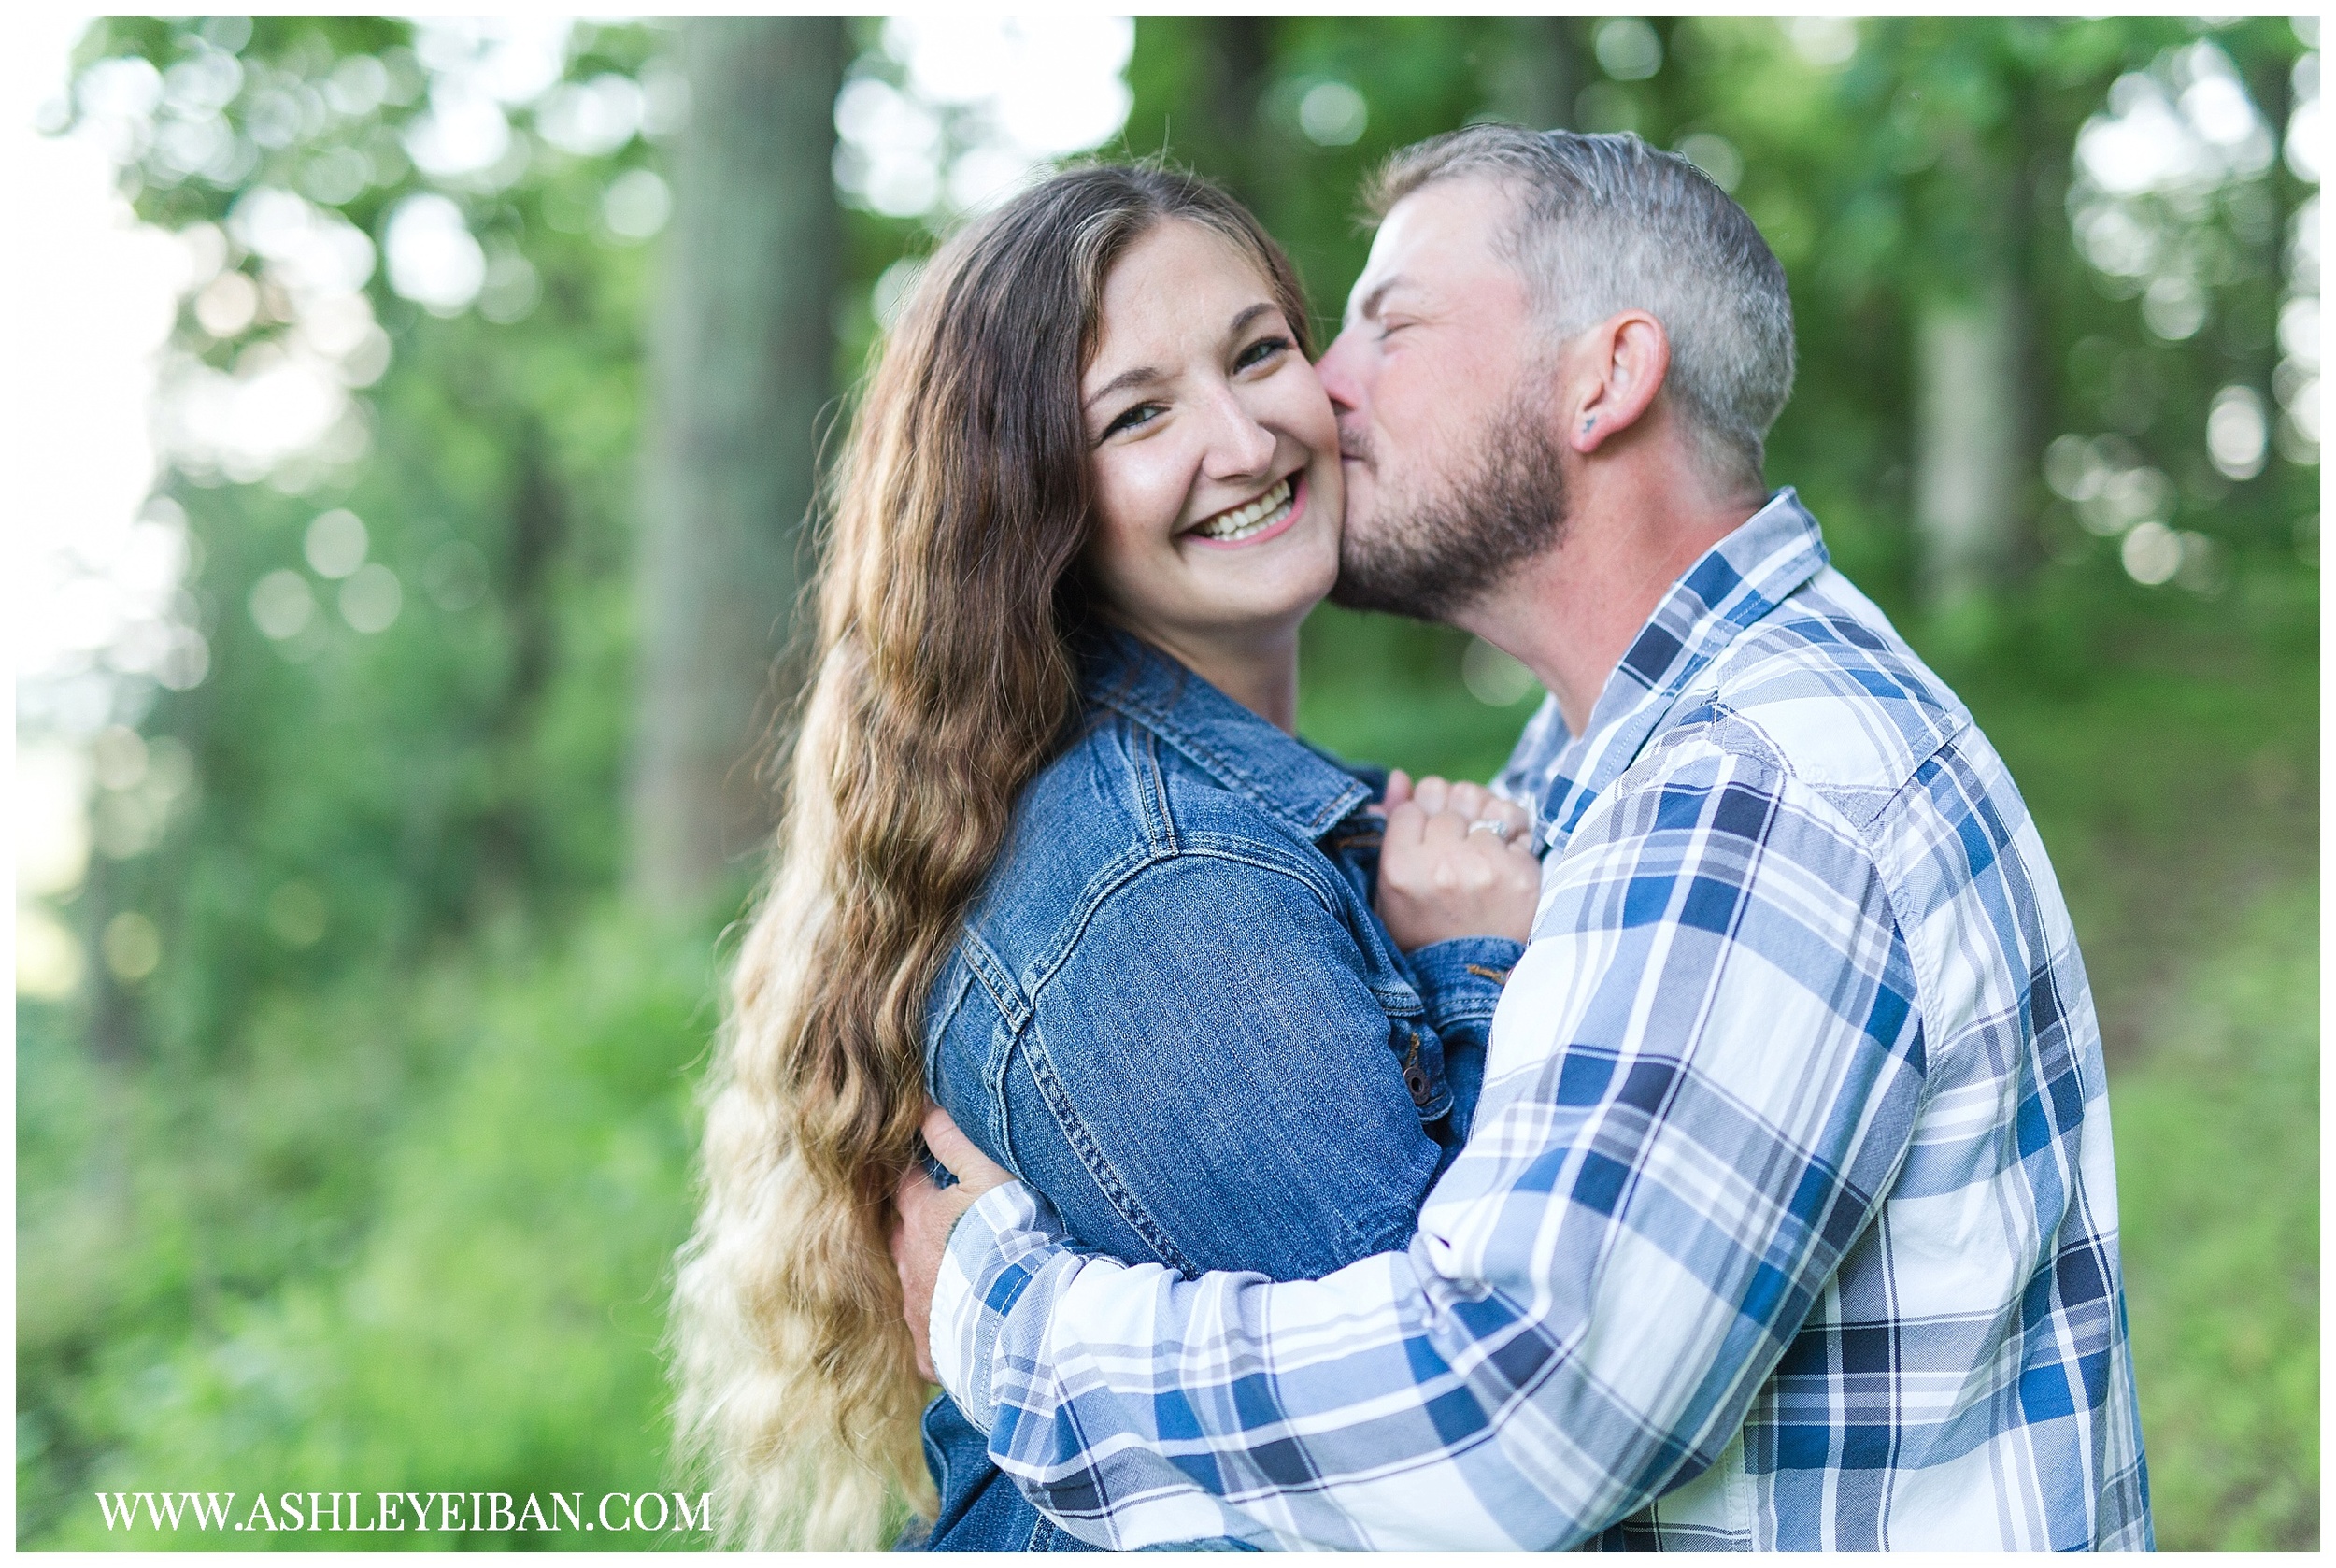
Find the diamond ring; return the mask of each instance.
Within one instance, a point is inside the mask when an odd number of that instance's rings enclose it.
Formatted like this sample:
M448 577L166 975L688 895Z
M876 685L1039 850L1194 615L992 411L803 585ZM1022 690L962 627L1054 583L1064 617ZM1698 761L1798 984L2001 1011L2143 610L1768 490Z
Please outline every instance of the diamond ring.
M1515 831L1512 823L1495 819L1479 819L1471 822L1466 832L1469 835L1480 832L1489 833L1499 841L1504 843L1511 833Z

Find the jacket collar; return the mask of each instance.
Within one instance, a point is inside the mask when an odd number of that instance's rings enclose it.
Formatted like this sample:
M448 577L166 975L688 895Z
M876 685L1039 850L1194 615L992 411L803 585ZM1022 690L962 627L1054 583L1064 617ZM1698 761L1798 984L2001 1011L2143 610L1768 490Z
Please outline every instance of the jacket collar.
M1555 760L1537 806L1548 845L1560 849L1597 799L1634 762L1689 684L1745 633L1827 567L1829 561L1817 522L1789 486L1699 559L1668 591L1606 682L1582 737L1570 736L1551 702L1537 751Z
M1086 696L1090 705L1116 711L1148 729L1229 789L1247 796L1312 842L1374 795L1360 779L1235 702L1187 667L1132 635L1115 629L1100 638L1084 662Z

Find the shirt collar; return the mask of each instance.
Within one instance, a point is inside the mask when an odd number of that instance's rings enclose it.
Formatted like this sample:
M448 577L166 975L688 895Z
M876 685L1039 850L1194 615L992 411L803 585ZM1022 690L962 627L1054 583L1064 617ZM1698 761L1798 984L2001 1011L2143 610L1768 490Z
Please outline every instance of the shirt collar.
M1118 711L1152 731L1228 788L1247 796L1311 842L1372 797L1374 791L1357 777L1245 707L1179 663L1124 632L1113 631L1101 639L1085 661L1085 690L1089 704Z
M1666 592L1602 689L1583 735L1571 737L1552 703L1519 750L1538 737L1543 753L1556 753L1537 806L1547 844L1559 849L1610 783L1631 765L1688 686L1745 632L1827 567L1829 561L1817 522L1788 486L1698 560Z

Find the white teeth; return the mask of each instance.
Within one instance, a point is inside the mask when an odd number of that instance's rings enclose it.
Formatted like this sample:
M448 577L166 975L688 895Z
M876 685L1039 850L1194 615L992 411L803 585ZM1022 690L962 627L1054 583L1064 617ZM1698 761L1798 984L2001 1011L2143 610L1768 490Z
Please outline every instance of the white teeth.
M1291 483L1285 478L1255 501L1219 515L1195 531L1203 536L1222 542L1235 541L1250 536L1281 520L1291 502Z

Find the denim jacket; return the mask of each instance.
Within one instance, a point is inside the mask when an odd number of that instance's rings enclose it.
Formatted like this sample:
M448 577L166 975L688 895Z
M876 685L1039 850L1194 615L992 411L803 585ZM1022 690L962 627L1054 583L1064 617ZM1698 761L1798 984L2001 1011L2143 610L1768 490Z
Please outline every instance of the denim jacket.
M1423 1195L1463 1142L1481 1080L1489 1019L1521 945L1494 936L1451 939L1403 955L1370 909L1380 830L1363 810L1380 785L1294 740L1164 655L1116 634L1086 660L1084 727L1019 799L1010 834L931 994L926 1023L927 1090L979 1147L1051 1201L1079 1247L1193 1274L1228 1269L1309 1279L1409 1242ZM986 1440L943 1394L925 1412L925 1447L942 1501L926 1549L1089 1549L1044 1518L989 1462Z

